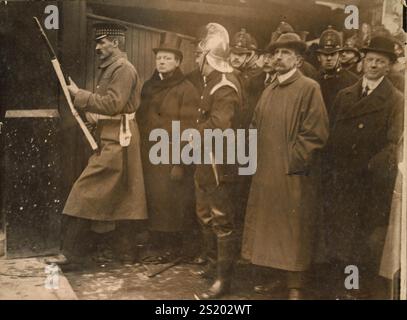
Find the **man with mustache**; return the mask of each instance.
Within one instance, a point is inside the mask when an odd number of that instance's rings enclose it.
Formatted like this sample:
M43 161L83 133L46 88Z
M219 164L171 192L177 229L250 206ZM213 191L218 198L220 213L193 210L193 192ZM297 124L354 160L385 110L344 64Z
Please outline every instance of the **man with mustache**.
M243 257L255 265L281 270L284 277L289 299L301 299L303 295L305 273L309 268L311 260L311 243L314 227L313 222L318 210L318 201L319 179L315 165L315 152L323 147L328 137L328 118L319 86L317 82L303 75L298 69L298 63L306 49L306 44L296 33L284 33L268 48L274 57L274 68L276 73L272 81L264 91L255 109L251 127L257 129L258 139L258 164L257 171L253 177L247 207L243 237L242 252Z
M89 122L96 126L96 135L99 142L99 151L91 156L87 166L74 184L64 208L65 227L63 234L63 253L67 258L71 269L81 266L95 249L93 240L96 233L113 234L112 246L118 259L132 263L136 258L134 235L137 235L138 222L147 219L146 203L139 145L139 134L137 124L134 120L140 101L141 82L138 73L123 51L125 47L125 26L108 23L95 24L96 51L99 57L101 73L94 93L80 88L71 80L68 87L76 109L83 112Z

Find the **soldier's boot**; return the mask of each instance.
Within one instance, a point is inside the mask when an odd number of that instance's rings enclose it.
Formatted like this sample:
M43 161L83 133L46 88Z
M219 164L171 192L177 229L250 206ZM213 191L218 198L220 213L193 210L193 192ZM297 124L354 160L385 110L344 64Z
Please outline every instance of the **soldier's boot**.
M201 295L201 299L214 299L219 298L228 293L230 290L234 264L236 255L236 240L234 236L228 236L226 237L218 238L217 243L218 247L217 262L217 273L216 278L209 290Z
M90 259L89 255L94 249L94 239L92 234L89 230L89 223L84 219L73 217L65 217L64 222L62 245L62 252L66 259L66 260L56 262L65 271L82 269L90 263Z
M202 268L197 271L193 272L194 274L199 276L203 278L214 278L216 274L216 268L217 250L216 246L217 244L216 240L216 236L211 229L207 228L202 229L203 243L203 248L200 257L198 257L199 263L196 264L205 264Z

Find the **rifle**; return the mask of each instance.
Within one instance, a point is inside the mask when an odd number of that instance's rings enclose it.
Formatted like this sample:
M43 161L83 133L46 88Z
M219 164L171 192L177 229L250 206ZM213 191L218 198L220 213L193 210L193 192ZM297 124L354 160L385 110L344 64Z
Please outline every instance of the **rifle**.
M54 69L57 76L67 102L73 115L78 123L90 145L93 151L98 150L98 146L95 140L77 111L74 107L70 94L68 90L66 81L60 64L54 50L37 17L33 17L44 41L47 47L51 60Z

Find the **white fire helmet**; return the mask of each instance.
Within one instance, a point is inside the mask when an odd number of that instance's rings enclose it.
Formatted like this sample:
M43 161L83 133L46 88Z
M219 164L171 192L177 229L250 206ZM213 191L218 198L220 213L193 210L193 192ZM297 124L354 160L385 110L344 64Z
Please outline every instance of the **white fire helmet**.
M221 25L217 23L210 23L205 26L206 33L201 39L198 45L200 51L201 50L209 65L219 72L225 73L229 73L233 72L233 68L230 65L228 61L229 51L229 36L227 30Z

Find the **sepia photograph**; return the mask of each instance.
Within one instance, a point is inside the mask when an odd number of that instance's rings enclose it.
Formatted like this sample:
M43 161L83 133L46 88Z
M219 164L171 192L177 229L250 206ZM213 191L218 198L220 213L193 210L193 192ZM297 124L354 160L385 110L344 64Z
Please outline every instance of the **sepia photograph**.
M111 0L1 1L0 6L0 271L0 300L156 300L155 315L190 316L199 309L171 307L170 301L223 300L202 306L201 314L249 315L256 300L407 300L407 200L405 92L406 58L406 0Z

